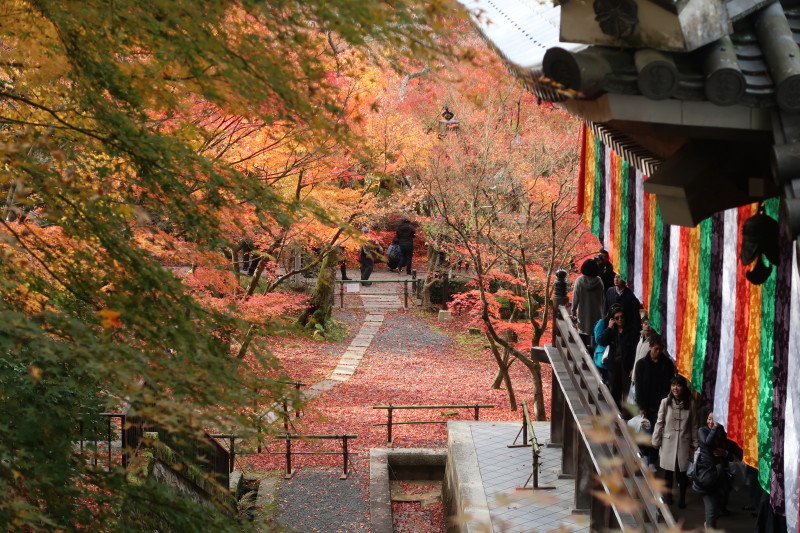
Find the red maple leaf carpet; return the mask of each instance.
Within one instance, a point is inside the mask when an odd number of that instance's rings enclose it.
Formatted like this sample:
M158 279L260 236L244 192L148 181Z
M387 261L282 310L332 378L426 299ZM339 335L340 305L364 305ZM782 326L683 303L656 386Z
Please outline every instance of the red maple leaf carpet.
M342 455L297 455L292 458L295 474L292 480L282 481L278 494L279 522L302 531L369 531L368 501L369 449L378 447L419 448L445 448L447 436L445 424L393 426L393 444L386 443L387 433L386 422L386 410L375 410L373 406L400 405L494 404L496 408L480 410L480 420L521 421L521 410L511 412L506 390L490 389L497 368L487 344L475 338L466 344L455 341L457 335L466 336L466 325L460 322L438 323L433 316L399 311L387 313L353 376L309 401L300 419L294 420L294 432L302 434L355 434L357 438L349 442L350 451L355 452L349 480L338 480L342 465ZM362 324L366 313L361 311L337 311L336 319L351 326L349 336L337 345L305 339L282 340L271 348L292 378L310 385L323 379L335 368L341 355ZM431 420L470 420L474 415L472 409L447 409L394 411L394 421ZM245 455L238 460L245 470L283 470L285 466L283 454ZM527 369L517 361L510 369L518 403L523 400L532 405L531 377ZM292 451L341 451L341 440L292 442ZM405 517L413 530L422 531L418 523L432 521L430 531L445 531L442 513L423 510L428 515ZM550 366L542 365L545 404L549 409L550 387ZM284 441L271 440L266 445L272 453L284 450ZM403 530L403 517L396 517L396 531ZM395 509L414 506L394 504Z

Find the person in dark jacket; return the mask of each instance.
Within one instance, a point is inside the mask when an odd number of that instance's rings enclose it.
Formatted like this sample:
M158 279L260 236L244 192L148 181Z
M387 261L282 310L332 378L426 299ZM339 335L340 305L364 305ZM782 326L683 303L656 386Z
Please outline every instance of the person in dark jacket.
M715 420L711 411L706 418L706 426L698 428L698 442L700 451L695 466L695 479L692 484L693 489L702 495L705 509L705 524L707 528L716 528L717 518L724 512L730 487L728 472L729 451L726 445L727 438L724 428ZM700 480L705 477L701 473L705 471L712 471L706 484L701 484Z
M595 324L593 334L595 347L593 357L595 365L598 369L604 384L608 384L608 370L610 366L602 362L606 347L600 343L600 339L607 328L614 314L622 310L620 306L612 306L608 313Z
M609 384L611 393L617 404L621 408L624 393L626 393L629 387L635 358L635 353L639 332L627 324L627 317L622 309L612 314L607 329L601 334L598 344L605 346L610 346L610 356L607 366L609 370Z
M663 344L660 336L652 334L649 341L650 350L648 355L637 362L635 368L633 378L636 390L636 403L640 411L650 422L651 428L655 426L659 408L662 400L670 393L670 383L676 372L674 362L663 352Z
M594 347L593 330L597 322L602 318L604 311L604 290L602 280L598 277L599 269L597 265L591 258L582 263L580 270L582 275L578 277L574 284L571 311L577 322L577 329L589 351Z
M402 254L399 264L397 266L398 271L401 271L404 266L406 268L406 272L409 276L412 271L412 263L415 232L415 228L408 219L403 219L398 227L396 231L396 238Z
M361 284L367 286L373 284L367 281L374 269L374 263L380 259L383 254L383 250L379 243L373 239L368 239L361 247L359 251L359 259L361 278ZM365 227L361 229L365 237L369 232L369 228Z
M606 290L614 286L614 279L616 275L613 264L611 263L609 254L607 250L601 249L595 257L595 261L597 262L599 269L599 275L603 283Z
M610 288L606 291L605 302L606 309L615 304L620 305L623 309L625 313L626 322L629 327L635 330L637 337L641 329L641 317L640 313L641 307L641 303L627 285L627 282L619 275L614 276L614 286Z
M633 380L635 387L635 401L641 414L648 420L650 428L654 428L656 423L661 401L669 394L671 380L675 374L675 366L671 359L663 352L663 344L659 335L653 333L649 338L649 353L644 357L636 362L634 369ZM650 446L639 446L643 453L647 457L649 465L655 465L659 456L656 450Z

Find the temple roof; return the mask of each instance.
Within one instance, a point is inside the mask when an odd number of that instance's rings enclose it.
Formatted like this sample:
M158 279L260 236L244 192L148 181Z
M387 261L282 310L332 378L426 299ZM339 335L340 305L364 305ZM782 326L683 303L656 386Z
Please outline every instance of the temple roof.
M757 0L689 0L671 3L667 0L624 0L562 1L561 9L523 0L459 0L470 11L477 26L527 88L542 99L560 103L571 114L598 125L597 131L623 149L622 156L651 176L644 184L645 191L656 194L665 220L671 224L693 226L718 211L778 196L782 198L790 235L800 243L800 3ZM556 42L568 35L584 44Z

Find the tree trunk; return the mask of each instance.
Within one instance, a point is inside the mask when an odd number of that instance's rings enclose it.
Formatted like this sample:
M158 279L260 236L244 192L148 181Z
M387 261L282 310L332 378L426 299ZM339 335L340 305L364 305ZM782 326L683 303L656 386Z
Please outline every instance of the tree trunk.
M541 363L531 359L531 364L527 366L532 374L534 403L533 408L533 416L536 421L546 421L546 415L543 392L541 369Z
M324 256L320 266L320 270L314 290L308 306L298 319L298 323L304 327L311 329L318 327L325 329L329 323L331 318L335 275L334 271L337 264L337 254L334 248Z
M426 276L422 288L421 294L422 306L426 309L431 306L430 290L437 279L437 271L439 264L439 255L432 245L428 249L428 256L427 260L428 266Z
M495 389L499 389L501 384L508 373L508 370L515 360L510 358L510 354L508 350L504 350L504 353L502 357L503 368L505 368L505 372L499 368L496 374L493 382L491 388Z
M491 335L486 334L490 344L492 352L498 365L498 374L491 388L499 389L501 380L505 383L509 399L510 409L512 411L517 411L517 405L512 384L508 371L509 363L508 365L509 350L504 350L504 356L501 356L494 340Z

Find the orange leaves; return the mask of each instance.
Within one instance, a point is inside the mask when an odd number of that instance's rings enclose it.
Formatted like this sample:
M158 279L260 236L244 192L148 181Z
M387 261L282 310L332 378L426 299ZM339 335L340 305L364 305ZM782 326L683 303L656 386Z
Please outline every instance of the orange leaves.
M120 319L121 313L117 311L110 309L105 309L99 310L96 314L101 320L101 326L105 329L118 328L123 326L123 325Z
M34 365L29 365L28 368L29 374L31 377L34 383L37 383L41 378L43 373L42 369Z

